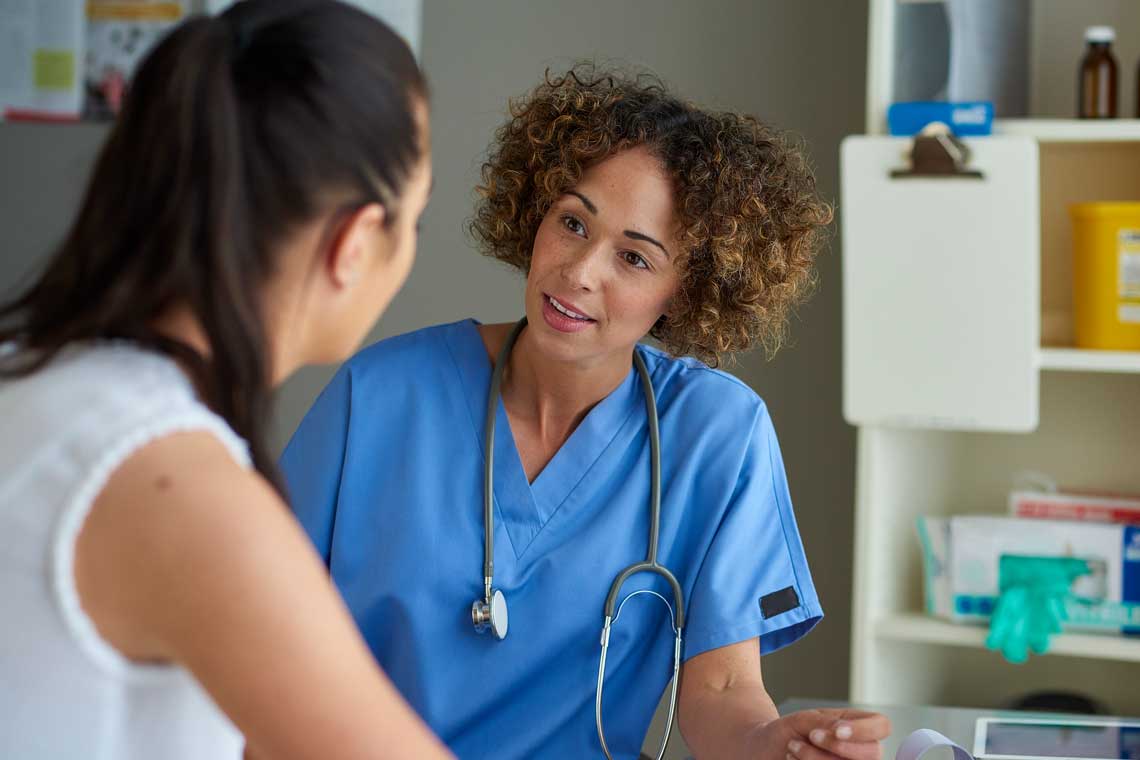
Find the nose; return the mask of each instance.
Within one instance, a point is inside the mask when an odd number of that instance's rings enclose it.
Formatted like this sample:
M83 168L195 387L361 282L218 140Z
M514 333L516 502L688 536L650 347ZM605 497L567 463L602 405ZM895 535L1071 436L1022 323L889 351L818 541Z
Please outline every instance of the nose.
M590 242L571 252L563 263L562 274L568 285L575 289L583 291L595 291L599 287L606 255L606 247L604 241Z

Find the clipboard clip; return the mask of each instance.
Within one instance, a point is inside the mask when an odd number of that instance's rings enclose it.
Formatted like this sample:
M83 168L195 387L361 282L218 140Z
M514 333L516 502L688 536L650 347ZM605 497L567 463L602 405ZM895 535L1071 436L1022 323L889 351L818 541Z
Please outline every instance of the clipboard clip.
M920 178L947 178L984 179L983 172L966 168L970 158L970 148L952 133L948 125L941 122L932 122L925 127L919 135L915 136L909 152L906 156L910 166L890 171L891 179Z

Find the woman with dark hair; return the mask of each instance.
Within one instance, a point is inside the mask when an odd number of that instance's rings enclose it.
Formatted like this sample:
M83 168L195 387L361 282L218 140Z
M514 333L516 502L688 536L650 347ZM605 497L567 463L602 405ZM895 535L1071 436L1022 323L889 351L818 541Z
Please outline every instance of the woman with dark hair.
M780 453L768 408L748 386L713 367L722 357L760 345L776 350L791 312L813 283L813 263L831 217L800 151L784 135L746 116L705 111L672 97L657 81L579 68L547 80L513 106L486 163L472 230L485 252L525 274L524 321L485 326L470 319L383 341L349 360L303 421L281 460L295 506L377 658L405 696L460 757L635 758L672 672L681 731L696 757L877 760L888 725L882 716L834 709L779 716L761 678L760 656L793 643L823 617L795 523ZM649 334L664 350L639 344Z
M405 280L414 258L417 222L431 186L426 84L408 48L386 25L343 3L319 0L247 0L215 18L195 17L175 29L141 64L121 115L98 159L77 218L43 274L21 295L0 307L0 420L0 610L0 757L237 758L244 738L248 756L275 758L447 757L447 753L379 671L311 547L286 507L265 439L270 390L302 364L339 361L353 351Z

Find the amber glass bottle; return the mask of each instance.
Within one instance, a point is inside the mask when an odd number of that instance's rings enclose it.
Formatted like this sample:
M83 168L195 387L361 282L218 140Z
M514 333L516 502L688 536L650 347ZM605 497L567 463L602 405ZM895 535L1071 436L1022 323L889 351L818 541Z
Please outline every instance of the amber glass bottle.
M1078 84L1078 117L1091 119L1102 118L1115 118L1117 114L1117 63L1112 52L1112 44L1115 38L1114 28L1105 26L1095 26L1087 28L1085 36L1087 44L1085 54L1081 61Z

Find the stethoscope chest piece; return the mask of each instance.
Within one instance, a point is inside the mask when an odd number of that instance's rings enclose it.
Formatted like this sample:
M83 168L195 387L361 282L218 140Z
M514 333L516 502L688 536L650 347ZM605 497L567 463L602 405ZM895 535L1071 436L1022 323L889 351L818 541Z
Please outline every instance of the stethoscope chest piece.
M494 589L489 600L479 599L473 602L471 611L473 624L477 633L483 633L490 630L497 639L501 640L506 637L508 629L508 612L505 597L500 590Z

